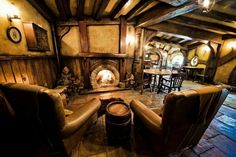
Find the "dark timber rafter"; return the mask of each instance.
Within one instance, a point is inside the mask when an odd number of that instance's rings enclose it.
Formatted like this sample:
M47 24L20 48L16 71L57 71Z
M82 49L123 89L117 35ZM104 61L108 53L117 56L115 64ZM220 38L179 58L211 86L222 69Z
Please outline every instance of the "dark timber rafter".
M197 10L193 12L195 13L193 14L206 17L213 18L220 21L229 22L235 21L236 17L236 16L225 13L219 12L219 10L215 11L217 10L211 10L210 12L206 13L202 13L198 10Z
M77 1L78 5L78 18L79 20L83 20L84 18L84 10L85 0L79 0Z
M63 21L64 20L65 20L72 16L71 14L70 5L70 0L56 0L56 3L58 10L59 11Z
M121 0L120 2L115 8L112 12L110 16L111 19L114 19L117 14L118 12L119 14L119 12L128 1L129 0Z
M206 31L198 29L186 27L171 23L167 22L163 22L156 25L148 27L150 29L155 30L159 30L168 33L170 33L182 35L190 37L196 40L208 40L212 41L216 43L222 43L221 35L216 33Z
M176 7L172 7L162 4L164 5L158 5L152 9L151 9L145 13L138 19L138 23L137 26L140 27L145 27L153 25L161 22L172 18L178 16L192 11L198 8L199 6L195 3L197 2L190 2L183 5Z
M178 44L181 44L191 40L188 39L183 39L179 41Z
M224 33L232 34L236 34L236 28L233 28L231 27L218 24L214 24L212 23L199 20L188 18L190 17L185 17L181 16L183 17L178 17L168 20L168 22L169 22L185 26L189 27L196 28L204 30L221 34L226 34Z
M180 44L183 46L186 46L191 45L198 42L199 41L193 40L188 40L190 41L186 41Z
M153 37L152 39L158 42L160 42L164 44L167 44L173 47L177 47L182 49L183 50L187 50L187 48L177 44L171 42L171 41L164 39L163 39L159 37Z
M102 14L110 1L111 0L103 0L98 10L97 11L96 16L95 14L95 19L100 20L102 15Z
M187 2L189 0L161 0L159 1L164 2L171 5L177 7L175 6L179 6Z
M206 44L201 42L196 42L196 43L189 45L187 45L188 50L194 49L203 44Z
M127 21L128 20L131 20L132 19L136 16L145 8L151 3L156 0L141 0L133 9L132 8L130 12L129 10L129 12L126 16Z
M102 3L102 0L93 0L95 1L94 4L92 14L93 17L95 17L99 10Z
M37 11L45 18L49 21L52 22L54 22L56 18L55 16L48 7L45 3L44 1L36 0L26 0L35 8L36 8Z

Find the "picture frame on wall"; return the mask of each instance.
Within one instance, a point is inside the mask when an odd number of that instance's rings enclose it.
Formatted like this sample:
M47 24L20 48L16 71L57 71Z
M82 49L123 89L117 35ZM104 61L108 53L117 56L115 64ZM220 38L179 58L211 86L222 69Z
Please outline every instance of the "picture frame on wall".
M33 51L50 51L48 40L47 31L41 27L35 24L36 23L24 22L23 25L26 38L28 50Z

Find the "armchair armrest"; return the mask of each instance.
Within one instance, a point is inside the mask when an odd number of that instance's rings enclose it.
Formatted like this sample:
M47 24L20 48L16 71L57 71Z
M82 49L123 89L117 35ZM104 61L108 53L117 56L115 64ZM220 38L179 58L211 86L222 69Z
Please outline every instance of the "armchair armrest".
M162 129L162 118L150 109L145 106L144 104L139 101L135 100L132 100L130 104L130 106L135 115L137 115L145 126L151 131L151 132L156 133L160 132Z
M65 117L66 121L66 123L61 133L63 138L68 136L72 134L78 129L91 117L97 112L101 105L101 103L98 99L94 98L95 99L92 99L77 110L72 114L67 117Z

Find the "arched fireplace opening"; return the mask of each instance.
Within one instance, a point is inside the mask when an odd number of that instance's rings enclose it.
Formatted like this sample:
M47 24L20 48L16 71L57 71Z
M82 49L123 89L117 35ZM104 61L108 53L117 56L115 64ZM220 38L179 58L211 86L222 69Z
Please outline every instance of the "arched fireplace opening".
M96 79L97 83L100 87L106 87L112 85L115 81L115 76L112 71L108 70L104 69L106 70L100 70L102 71L98 72Z
M104 64L99 66L93 70L90 76L90 82L93 89L95 89L107 87L114 87L118 86L120 79L120 75L118 71L114 66L110 65L108 65Z

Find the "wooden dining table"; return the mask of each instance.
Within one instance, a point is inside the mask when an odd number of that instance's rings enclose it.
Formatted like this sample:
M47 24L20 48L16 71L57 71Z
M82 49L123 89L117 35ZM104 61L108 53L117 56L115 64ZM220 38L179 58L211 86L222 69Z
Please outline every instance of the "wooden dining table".
M194 78L197 72L200 71L204 70L205 69L201 67L189 66L183 66L183 69L191 71L189 72L191 73L187 75L190 75ZM190 77L188 76L187 76L188 78Z
M156 82L156 78L157 74L159 76L157 88L158 88L157 92L158 94L161 90L161 80L163 76L170 75L174 73L177 74L178 72L179 71L175 70L170 71L172 70L162 69L145 69L143 70L142 83L141 94L143 94L144 76L143 78L144 74L155 75L154 78L154 83L153 87L155 87Z

